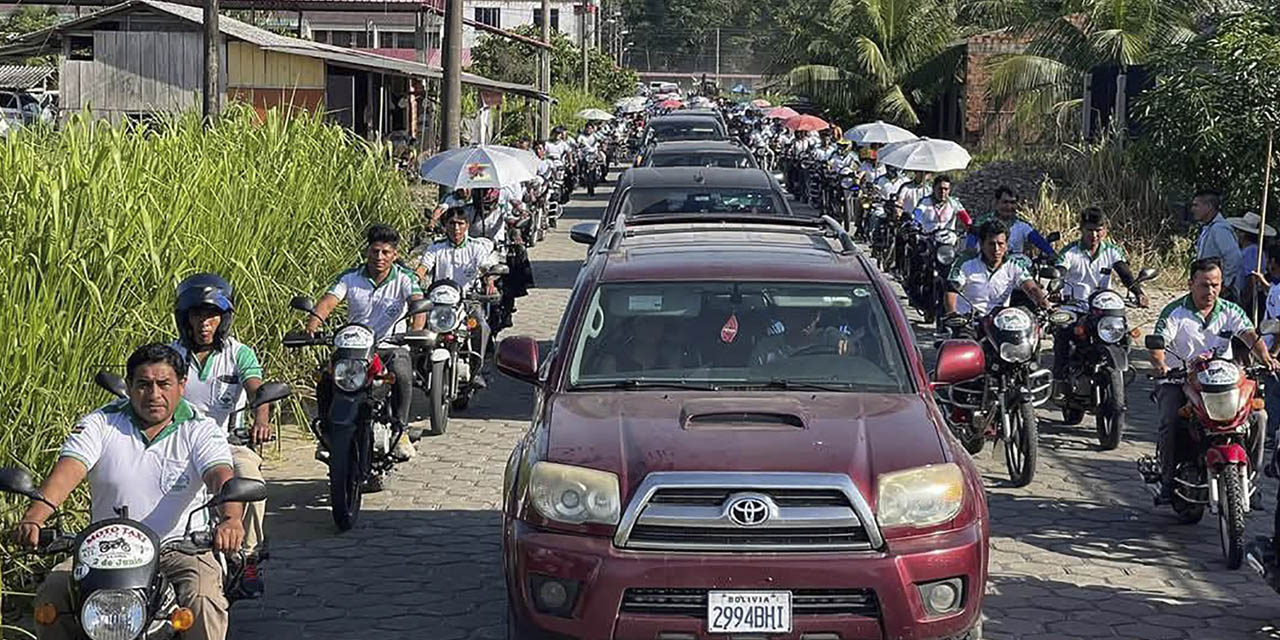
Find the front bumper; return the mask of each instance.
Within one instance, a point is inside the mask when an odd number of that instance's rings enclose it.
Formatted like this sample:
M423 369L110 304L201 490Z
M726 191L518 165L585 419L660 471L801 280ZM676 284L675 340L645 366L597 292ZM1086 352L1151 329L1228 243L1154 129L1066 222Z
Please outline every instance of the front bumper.
M614 547L610 539L551 532L509 519L506 523L504 548L512 626L519 630L518 639L700 640L727 636L707 634L705 615L636 613L621 610L626 589L837 590L862 589L873 590L878 609L865 615L830 614L804 615L796 610L791 634L768 634L769 640L868 640L872 639L929 640L960 636L979 622L987 570L987 543L979 522L962 529L889 544L890 552L756 553L678 553L622 550ZM566 579L579 583L568 618L536 612L530 586L530 576ZM938 617L928 617L916 584L959 577L964 581L963 603L956 612ZM742 637L763 640L763 634Z

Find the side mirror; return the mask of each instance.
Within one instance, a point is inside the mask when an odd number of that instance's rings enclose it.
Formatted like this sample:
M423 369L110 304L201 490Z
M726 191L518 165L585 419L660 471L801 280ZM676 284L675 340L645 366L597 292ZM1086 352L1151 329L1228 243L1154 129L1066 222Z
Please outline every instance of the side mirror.
M1148 267L1140 270L1135 279L1137 283L1149 281L1157 277L1159 273L1159 269Z
M101 369L94 377L94 381L98 386L107 391L120 398L127 398L127 385L124 379L119 375Z
M215 506L230 502L257 502L267 499L267 490L265 482L258 480L237 477L233 477L225 482L218 493L211 501L209 506Z
M487 275L506 275L510 273L510 267L506 264L495 264L487 270Z
M425 298L414 299L409 301L406 306L406 316L428 312L432 306L431 300L424 297Z
M940 384L947 385L959 383L981 377L985 374L985 358L981 345L974 341L968 340L946 340L941 346L938 352L937 364L934 375L934 382Z
M263 405L279 401L284 399L291 395L291 389L287 384L280 382L265 382L259 387L251 407L255 409Z
M33 480L29 473L23 469L9 467L0 469L0 492L19 495L36 500L37 492Z
M305 313L312 314L314 313L315 309L313 302L308 298L304 296L295 296L289 303L290 307L294 309Z
M1061 233L1056 231L1049 234L1045 239L1050 244L1059 242L1061 239Z
M585 222L574 225L570 230L570 236L573 241L583 245L591 246L595 244L599 229L600 223L593 221L591 222Z
M503 373L519 380L532 383L537 381L539 362L539 351L537 343L533 338L526 336L515 336L504 339L499 345L496 356L496 366Z
M1055 280L1060 278L1062 274L1058 266L1044 266L1038 271L1039 278Z
M1144 345L1147 350L1165 350L1165 340L1162 335L1154 334L1148 334L1144 340Z

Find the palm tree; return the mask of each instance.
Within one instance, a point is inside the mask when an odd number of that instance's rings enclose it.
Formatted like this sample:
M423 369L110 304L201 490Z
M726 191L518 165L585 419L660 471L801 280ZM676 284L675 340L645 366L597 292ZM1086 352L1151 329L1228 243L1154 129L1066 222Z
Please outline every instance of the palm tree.
M1153 53L1168 45L1195 38L1197 20L1208 12L1232 4L1237 0L967 0L961 15L971 22L1004 25L1011 34L1027 41L1025 52L992 57L988 67L990 74L989 91L997 103L1012 103L1016 121L1025 124L1047 116L1057 116L1059 121L1082 108L1081 94L1086 75L1099 66L1119 67L1123 74L1128 67L1145 64Z
M825 8L821 2L801 2L801 13L793 14L797 21L782 46L783 58L797 64L786 73L791 89L832 110L893 121L909 127L920 123L920 108L953 79L961 53L954 40L957 34L955 3L951 0L830 0Z

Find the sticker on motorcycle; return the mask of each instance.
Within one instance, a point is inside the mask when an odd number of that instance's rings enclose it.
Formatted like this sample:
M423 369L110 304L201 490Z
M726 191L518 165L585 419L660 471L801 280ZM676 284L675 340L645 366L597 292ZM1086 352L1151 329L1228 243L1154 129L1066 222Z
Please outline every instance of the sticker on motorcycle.
M1018 332L1030 330L1032 326L1032 319L1029 313L1023 310L1015 308L1009 308L998 313L994 319L994 324L996 328L1003 331Z
M1221 360L1213 360L1206 364L1205 368L1199 373L1199 382L1204 386L1234 385L1238 383L1240 378L1240 371L1237 366L1229 362Z
M334 336L334 348L366 349L372 347L375 339L372 331L365 327L358 325L350 325L340 330L338 334Z
M77 554L80 564L92 569L126 569L145 566L155 558L155 548L149 536L138 528L123 524L112 524L92 532L82 541Z
M1124 300L1119 294L1112 291L1105 291L1095 296L1092 303L1095 309L1106 311L1121 310L1125 308Z

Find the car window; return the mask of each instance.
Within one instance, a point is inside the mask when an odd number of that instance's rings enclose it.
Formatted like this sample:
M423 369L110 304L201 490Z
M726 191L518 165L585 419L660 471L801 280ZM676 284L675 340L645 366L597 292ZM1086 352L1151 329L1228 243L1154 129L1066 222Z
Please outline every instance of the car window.
M736 168L751 168L750 159L744 154L695 152L688 153L669 153L652 156L650 165L654 167L673 167L690 166Z
M8 92L0 92L0 108L9 109L18 109L19 105L17 97L15 94Z
M674 187L658 189L633 189L628 192L620 208L623 215L665 214L677 213L782 213L786 211L776 193L766 190L738 188Z
M680 140L721 140L723 136L715 125L692 124L688 125L669 125L655 126L652 131L652 140L658 142Z
M569 367L570 387L606 386L633 380L743 388L775 386L780 381L819 384L843 390L870 392L910 392L910 381L898 339L879 296L870 284L687 282L602 284L595 290L578 327Z

